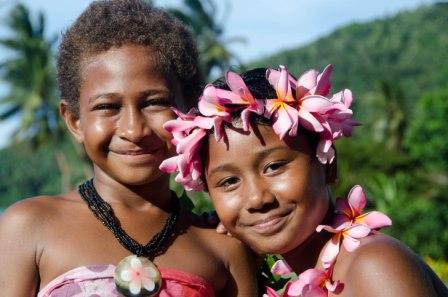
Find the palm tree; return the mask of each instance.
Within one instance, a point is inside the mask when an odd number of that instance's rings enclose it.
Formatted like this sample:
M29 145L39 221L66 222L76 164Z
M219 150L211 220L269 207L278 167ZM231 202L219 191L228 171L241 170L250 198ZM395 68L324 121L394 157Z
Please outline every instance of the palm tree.
M197 39L200 58L200 65L203 75L209 79L217 71L223 72L232 65L241 66L241 62L237 56L229 49L228 45L237 42L244 42L244 39L240 37L226 38L223 37L224 29L224 25L227 15L224 15L220 22L218 20L216 3L212 0L184 0L182 8L176 8L170 9L170 12L188 26ZM228 2L226 2L227 8L223 11L230 12Z
M39 12L36 22L32 22L29 10L22 4L16 4L11 10L6 20L6 24L12 33L12 37L0 39L0 44L11 52L11 58L0 64L0 78L8 85L8 93L0 99L0 121L20 116L20 123L18 127L13 133L13 141L29 140L36 148L50 141L54 143L57 148L65 133L58 118L58 101L55 89L55 68L53 50L57 38L46 39L44 35L45 29L45 16ZM61 175L62 190L67 190L70 186L69 170L65 156L61 149L56 149L55 155Z

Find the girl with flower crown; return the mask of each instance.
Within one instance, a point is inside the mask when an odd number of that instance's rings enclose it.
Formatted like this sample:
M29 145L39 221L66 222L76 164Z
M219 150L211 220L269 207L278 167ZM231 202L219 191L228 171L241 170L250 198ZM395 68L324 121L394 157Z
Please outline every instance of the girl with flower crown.
M280 293L268 288L265 296L434 296L448 296L448 290L423 261L399 241L377 231L392 224L390 218L377 211L363 213L367 200L361 186L354 186L346 199L339 198L333 204L327 186L335 180L336 158L333 142L337 139L350 136L357 123L352 117L352 92L346 89L329 96L332 66L328 65L321 73L311 69L295 80L282 65L279 69L255 69L239 75L233 72L227 72L225 78L205 87L197 108L186 114L178 113L178 118L165 124L165 128L172 133L177 155L164 161L160 168L167 172L177 172L176 180L184 185L187 190L205 190L209 192L222 223L230 234L247 244L259 254L281 254L284 259L274 264L272 272L278 274L297 274L297 278L289 282Z

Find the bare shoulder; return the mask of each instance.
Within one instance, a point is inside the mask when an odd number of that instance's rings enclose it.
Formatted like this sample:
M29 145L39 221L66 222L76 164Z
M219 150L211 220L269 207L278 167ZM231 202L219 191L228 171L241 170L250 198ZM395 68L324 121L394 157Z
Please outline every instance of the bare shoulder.
M226 284L222 292L223 296L257 296L256 269L256 264L251 251L241 242L237 239L233 237L217 233L215 228L200 220L192 224L191 228L199 244L221 261L221 263L225 266L228 273ZM220 277L222 278L222 273Z
M42 236L46 225L50 224L47 215L53 204L53 197L41 196L22 200L9 207L0 217L0 266L3 268L0 271L0 286L2 289L2 296L29 296L30 292L36 291L38 287L39 272L38 263L42 248L43 241Z
M1 230L7 230L12 229L16 231L22 230L25 231L29 229L36 229L40 224L45 216L47 212L48 208L51 204L52 197L48 196L39 196L25 199L17 202L9 207L5 211L0 217L0 226Z
M412 251L401 242L389 236L379 233L363 238L360 246L354 251L350 253L344 252L341 260L342 274L340 278L344 283L343 296L410 296L443 296L438 294L437 281L441 283L423 261Z
M248 250L245 245L238 240L230 236L220 234L216 232L216 226L208 224L203 218L192 214L189 217L190 223L191 221L190 227L194 235L198 240L201 245L203 245L213 253L223 260L224 264L228 264L228 261L232 258L238 255L242 256L246 254Z
M70 194L66 195L56 196L38 196L21 200L10 206L0 217L0 233L2 234L2 238L9 237L20 237L24 238L25 235L28 240L39 237L40 233L46 226L56 224L51 218L61 212L62 207L65 202L70 200Z

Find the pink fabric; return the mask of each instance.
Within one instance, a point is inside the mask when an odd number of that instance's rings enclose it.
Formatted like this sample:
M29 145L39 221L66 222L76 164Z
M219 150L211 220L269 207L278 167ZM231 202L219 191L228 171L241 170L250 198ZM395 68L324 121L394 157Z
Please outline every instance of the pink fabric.
M37 297L110 297L121 296L116 289L113 278L115 265L95 265L97 266L79 267L69 271L59 276L48 284L38 293ZM201 277L185 272L173 269L165 268L159 268L162 275L162 286L158 296L163 297L214 297L215 295L212 286Z

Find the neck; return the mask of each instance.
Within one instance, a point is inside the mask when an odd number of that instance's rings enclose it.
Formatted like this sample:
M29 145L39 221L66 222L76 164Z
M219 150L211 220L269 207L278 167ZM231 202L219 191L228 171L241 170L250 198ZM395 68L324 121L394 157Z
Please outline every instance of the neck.
M332 236L333 234L326 232L322 231L321 233L315 232L303 243L293 250L282 255L286 261L297 274L299 274L308 269L318 266L318 261L320 257L320 253L325 245ZM330 203L329 207L325 216L321 223L327 225L331 224L334 216L334 206Z
M169 175L164 175L154 181L140 185L132 185L121 183L103 172L99 170L94 170L94 178L93 180L95 188L100 196L111 205L116 204L135 209L143 209L149 207L156 207L162 209L167 212L171 212L170 198L171 194L169 188Z

